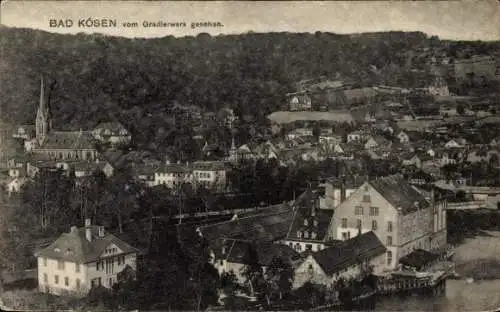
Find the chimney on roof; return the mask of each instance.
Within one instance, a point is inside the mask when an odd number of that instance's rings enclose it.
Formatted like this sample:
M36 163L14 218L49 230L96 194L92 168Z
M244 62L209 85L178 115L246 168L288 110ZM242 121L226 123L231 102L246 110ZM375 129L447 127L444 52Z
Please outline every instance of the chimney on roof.
M98 234L100 238L104 237L105 235L105 230L104 226L99 226L98 230Z
M92 241L91 224L91 220L92 219L88 218L86 219L85 220L85 234L87 241L91 242Z

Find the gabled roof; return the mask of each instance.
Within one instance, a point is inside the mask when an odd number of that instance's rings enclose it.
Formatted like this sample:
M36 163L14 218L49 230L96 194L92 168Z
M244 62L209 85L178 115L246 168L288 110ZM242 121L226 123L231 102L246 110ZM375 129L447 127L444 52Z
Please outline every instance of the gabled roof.
M95 130L109 130L111 133L116 134L117 134L124 130L128 132L128 130L119 122L102 122L95 127Z
M299 104L307 104L312 99L306 94L298 94L300 95L295 95L291 97L293 98L297 98Z
M369 179L366 175L362 175L350 174L345 176L337 178L338 177L331 177L326 179L327 182L331 184L335 187L340 188L343 184L346 189L357 189L362 185Z
M226 166L224 162L214 161L201 161L193 163L193 170L206 171L221 171L226 170Z
M265 266L269 266L275 257L280 258L286 261L292 261L299 257L298 253L290 247L282 244L264 243L254 243L236 240L229 240L225 243L228 249L228 253L226 258L227 262L245 264L250 264L249 254L252 247L254 248L260 265Z
M183 164L169 163L171 164L163 164L158 167L155 172L156 173L185 173L190 172L190 168Z
M369 182L372 187L378 192L396 209L401 208L403 214L408 214L418 210L419 209L427 207L429 203L422 194L417 191L400 175L393 175L377 179Z
M427 264L439 258L439 255L432 253L422 249L416 249L409 254L401 258L399 261L401 264L419 269L426 265Z
M324 241L326 237L327 231L332 219L333 214L333 210L327 209L320 209L314 208L314 213L310 206L306 205L296 208L293 221L291 225L286 239L290 240L311 241ZM304 237L304 232L307 232L308 238ZM301 237L297 236L298 232L301 232ZM316 235L314 238L310 235L313 233ZM307 225L304 223L307 222Z
M91 135L86 132L80 131L75 131L59 132L55 131L49 133L49 134L44 141L40 149L95 149L93 139Z
M64 233L54 242L47 247L41 250L34 255L37 257L45 257L45 258L62 260L80 263L86 263L98 260L105 250L110 244L114 244L126 254L139 252L138 251L112 234L106 232L103 237L99 237L98 232L98 226L91 226L92 239L90 242L86 239L85 228L75 228L69 233Z
M368 232L358 236L312 254L313 257L321 267L326 274L330 276L335 273L341 270L359 262L366 258L371 258L383 254L387 249L373 232Z
M271 242L286 237L288 230L293 219L294 213L292 208L287 204L283 204L267 207L268 212L257 215L205 226L198 227L200 232L208 241L215 241L221 239L235 239L251 241L266 241Z
M132 165L131 170L135 176L139 176L143 175L150 176L154 176L154 174L157 170L158 166L145 164L133 164L133 167Z
M399 157L403 160L410 160L414 158L414 157L418 157L415 153L411 152L404 152L399 155Z
M390 141L382 136L372 136L374 137L370 137L379 145L387 145L391 143Z
M15 128L15 130L16 134L18 130L22 128L23 129L24 129L26 133L30 134L34 134L36 130L35 125L29 124L31 125L19 125L19 126Z
M72 164L76 172L77 171L83 171L88 172L96 170L102 170L106 164L108 164L109 163L105 161L93 162L86 161L82 161L80 162L75 162Z

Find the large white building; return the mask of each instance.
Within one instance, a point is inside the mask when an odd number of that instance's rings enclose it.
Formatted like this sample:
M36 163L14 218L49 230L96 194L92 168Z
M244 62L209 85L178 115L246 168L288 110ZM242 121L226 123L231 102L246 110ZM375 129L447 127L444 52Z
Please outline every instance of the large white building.
M359 233L374 232L387 249L386 256L386 267L390 269L396 269L401 258L411 253L416 249L422 249L428 251L438 250L446 245L446 199L437 198L433 193L425 194L413 187L399 175L394 175L366 182L361 186L344 201L335 208L335 212L329 231L329 239L347 240L354 237Z
M184 183L190 183L195 188L202 186L209 189L215 190L219 192L225 191L227 182L227 168L225 163L217 161L200 161L189 164L190 163L183 164L179 163L173 164L167 161L166 163L155 169L153 185L164 185L172 189L176 190Z
M38 261L38 281L39 291L56 295L85 296L91 288L99 286L110 288L116 283L122 274L134 273L136 269L136 261L138 250L132 247L115 236L105 231L104 227L91 225L90 219L86 219L84 228L71 227L70 233L64 233L52 244L35 254Z

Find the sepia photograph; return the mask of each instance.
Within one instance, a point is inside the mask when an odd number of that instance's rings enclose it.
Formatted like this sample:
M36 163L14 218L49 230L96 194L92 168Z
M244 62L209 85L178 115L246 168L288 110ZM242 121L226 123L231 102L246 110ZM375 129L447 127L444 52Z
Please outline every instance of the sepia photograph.
M0 3L0 310L12 311L500 311L500 1L33 1L11 0Z

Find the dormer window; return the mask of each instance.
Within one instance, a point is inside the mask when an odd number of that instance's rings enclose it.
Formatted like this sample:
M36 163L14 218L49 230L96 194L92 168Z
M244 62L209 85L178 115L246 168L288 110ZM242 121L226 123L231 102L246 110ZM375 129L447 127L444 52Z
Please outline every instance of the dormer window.
M312 239L316 239L317 235L316 232L311 232L311 237Z
M297 231L297 237L300 238L302 237L302 232L301 231Z
M304 219L304 226L308 226L308 220L306 219Z
M59 248L55 248L54 251L56 252L60 252L60 249Z
M304 233L304 238L309 238L309 234L306 230Z
M315 220L314 219L313 224L316 228L318 226L318 222L319 221Z

